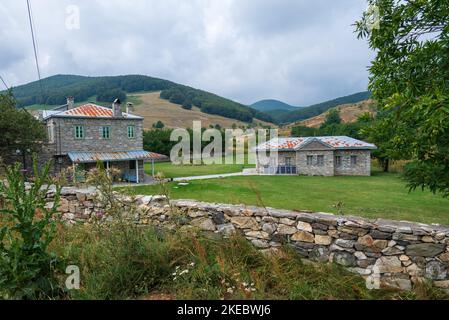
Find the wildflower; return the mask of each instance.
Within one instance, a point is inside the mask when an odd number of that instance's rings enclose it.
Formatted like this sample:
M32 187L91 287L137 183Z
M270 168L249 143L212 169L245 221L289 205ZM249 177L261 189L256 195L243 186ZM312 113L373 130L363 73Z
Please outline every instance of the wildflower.
M227 291L227 293L232 294L234 292L232 288L228 288Z
M195 263L193 262L189 264L191 267L195 266Z

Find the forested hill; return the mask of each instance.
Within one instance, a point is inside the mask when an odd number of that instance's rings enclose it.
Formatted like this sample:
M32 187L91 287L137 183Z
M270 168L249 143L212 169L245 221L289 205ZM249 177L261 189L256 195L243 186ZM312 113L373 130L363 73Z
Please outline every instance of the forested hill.
M265 111L279 110L283 110L292 111L298 109L298 107L293 106L278 100L271 99L267 99L265 100L261 100L249 106L260 111L267 112Z
M34 82L13 88L13 92L18 102L19 107L23 107L37 104L54 105L61 105L65 103L67 96L74 96L77 101L84 101L94 96L98 101L111 103L115 98L127 99L125 94L144 91L161 91L161 97L179 105L186 109L196 106L204 113L215 114L250 123L254 118L273 123L271 116L252 108L214 94L165 80L142 75L107 76L97 77L91 77L72 75L56 75L41 80L41 84Z
M338 98L324 102L312 105L308 107L303 108L299 108L296 110L288 112L282 112L277 115L271 114L275 119L277 123L290 123L307 119L314 117L323 113L330 109L340 105L360 102L367 99L371 97L371 91L365 91L354 94Z

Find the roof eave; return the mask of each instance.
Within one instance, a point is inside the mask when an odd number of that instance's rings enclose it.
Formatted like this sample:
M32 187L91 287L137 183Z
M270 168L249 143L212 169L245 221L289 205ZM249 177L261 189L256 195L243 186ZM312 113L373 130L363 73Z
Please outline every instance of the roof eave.
M364 147L340 147L334 149L336 150L375 150L379 149L376 147L366 146Z
M85 116L67 115L51 115L43 119L46 120L50 118L63 118L82 119L104 119L111 120L109 119L116 120L144 120L144 118L139 116L125 117L110 117L90 116Z

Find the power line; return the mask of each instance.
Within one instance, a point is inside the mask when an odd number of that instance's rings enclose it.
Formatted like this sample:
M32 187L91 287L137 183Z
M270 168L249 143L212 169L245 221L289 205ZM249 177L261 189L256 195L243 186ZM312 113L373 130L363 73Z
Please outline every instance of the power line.
M9 88L2 76L0 74L0 79L3 84L6 88L8 91L9 89Z
M37 48L35 34L32 20L31 7L30 2L31 1L27 0L27 5L29 21L31 31L32 41L34 51L34 55L36 66L39 84L42 97L43 99L44 95L42 84L41 81L41 76L39 64L38 59Z

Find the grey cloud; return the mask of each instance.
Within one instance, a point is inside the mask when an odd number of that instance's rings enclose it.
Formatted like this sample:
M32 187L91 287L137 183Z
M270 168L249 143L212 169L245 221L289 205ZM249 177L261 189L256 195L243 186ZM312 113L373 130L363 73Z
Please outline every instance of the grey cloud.
M136 73L164 78L213 92L243 103L251 103L262 98L274 98L298 105L304 105L366 89L368 75L366 68L372 56L365 42L356 39L351 24L360 16L366 5L363 0L343 0L339 1L317 0L312 2L305 0L195 0L191 1L171 0L164 1L142 0L129 1L123 0L38 0L31 0L39 44L39 57L43 76L48 76L59 73L67 73L91 75L110 75ZM13 0L4 0L0 5L0 13L9 18L0 20L0 74L13 84L17 85L36 79L34 62L25 5L21 2ZM67 6L73 4L79 6L81 27L78 31L65 28Z

